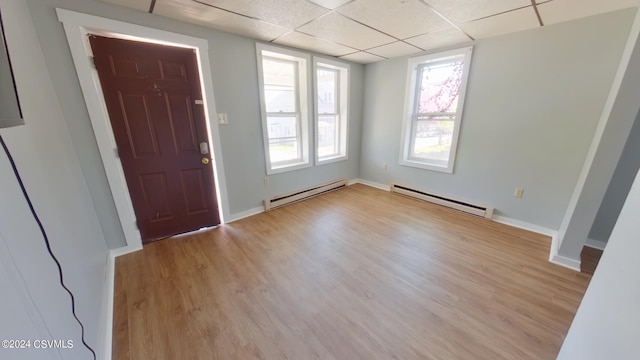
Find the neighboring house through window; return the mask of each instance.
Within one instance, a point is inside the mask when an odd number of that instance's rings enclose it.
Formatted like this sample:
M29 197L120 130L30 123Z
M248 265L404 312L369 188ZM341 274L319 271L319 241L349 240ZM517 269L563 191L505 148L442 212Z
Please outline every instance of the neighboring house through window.
M316 163L321 164L347 159L348 118L349 68L346 64L326 59L314 58L316 101L315 105L316 121Z
M312 157L318 165L347 159L348 118L349 66L344 63L328 59L314 57L313 66L313 86L309 86L310 82L311 66L310 56L299 52L257 43L258 69L263 130L267 168L267 175L313 166ZM314 107L315 146L312 147L311 108ZM310 101L311 93L316 100Z
M309 114L308 83L309 74L308 70L309 56L305 54L258 44L257 48L263 129L268 174L272 174L296 169L311 166L310 155L310 118Z

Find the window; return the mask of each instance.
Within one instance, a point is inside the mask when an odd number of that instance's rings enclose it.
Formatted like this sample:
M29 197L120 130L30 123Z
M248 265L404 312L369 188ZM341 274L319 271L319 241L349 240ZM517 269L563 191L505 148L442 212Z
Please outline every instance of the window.
M330 60L314 58L315 78L315 87L316 93L315 97L316 151L316 163L321 164L347 159L348 100L349 86L348 88L349 70L348 65Z
M309 154L310 147L308 85L308 56L304 54L258 44L257 46L259 79L261 91L261 99L263 130L267 165L267 173L271 174L311 166Z
M472 51L472 47L459 49L415 58L409 60L405 106L406 112L404 119L402 137L402 150L400 164L444 172L452 173L453 169L462 113Z

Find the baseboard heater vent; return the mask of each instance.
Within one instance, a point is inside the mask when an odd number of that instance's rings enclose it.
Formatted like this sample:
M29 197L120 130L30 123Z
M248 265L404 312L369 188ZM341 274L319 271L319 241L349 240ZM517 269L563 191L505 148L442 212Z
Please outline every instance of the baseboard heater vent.
M267 211L297 202L335 190L346 187L348 183L347 179L343 179L320 185L286 194L281 195L264 200L265 211Z
M391 191L400 194L451 208L467 213L489 219L491 219L493 214L494 208L465 202L418 190L395 184L391 184Z

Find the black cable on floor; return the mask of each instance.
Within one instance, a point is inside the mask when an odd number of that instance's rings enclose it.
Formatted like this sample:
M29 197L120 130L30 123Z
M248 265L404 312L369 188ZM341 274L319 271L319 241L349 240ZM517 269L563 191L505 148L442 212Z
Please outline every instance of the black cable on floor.
M71 306L73 315L75 319L81 327L81 338L84 345L93 355L93 359L96 360L96 352L85 342L85 330L83 325L77 316L75 310L75 299L73 293L69 290L65 284L61 265L59 261L52 251L50 243L47 234L41 221L37 214L28 194L14 160L8 148L1 135L0 136L0 143L5 152L13 170L15 176L18 182L24 197L37 224L44 239L45 244L49 254L56 264L59 275L59 280L61 285L71 297Z

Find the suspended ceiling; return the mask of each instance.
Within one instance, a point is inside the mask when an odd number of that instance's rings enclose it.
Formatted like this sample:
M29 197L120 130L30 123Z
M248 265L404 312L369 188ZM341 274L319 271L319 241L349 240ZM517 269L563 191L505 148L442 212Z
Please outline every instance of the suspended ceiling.
M625 8L638 6L639 0L100 0L154 14L237 34L256 39L312 51L361 63L370 63L429 50L466 43L470 41L572 20Z

